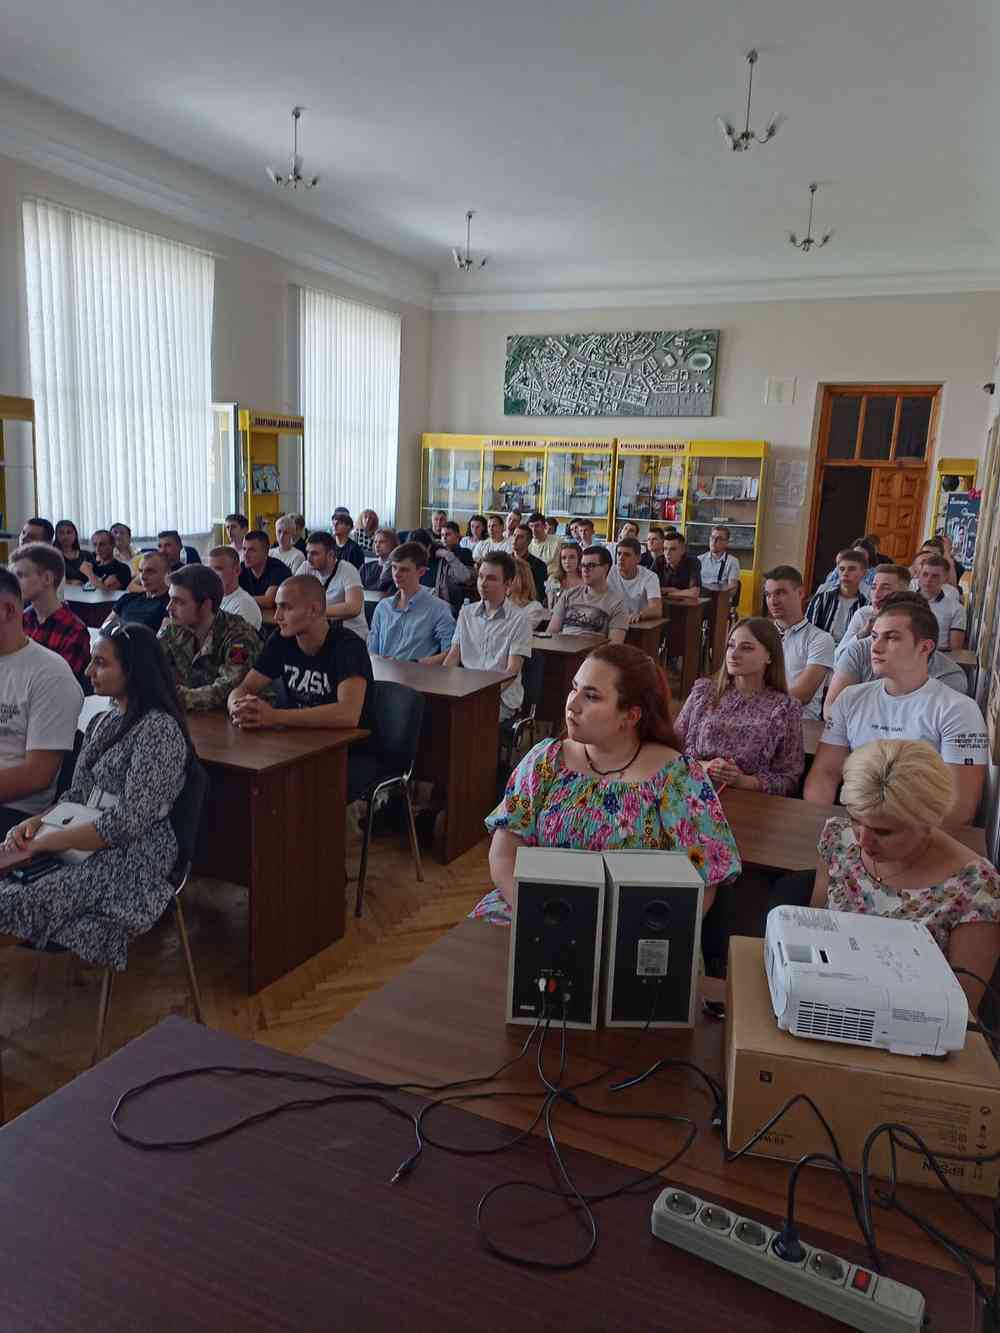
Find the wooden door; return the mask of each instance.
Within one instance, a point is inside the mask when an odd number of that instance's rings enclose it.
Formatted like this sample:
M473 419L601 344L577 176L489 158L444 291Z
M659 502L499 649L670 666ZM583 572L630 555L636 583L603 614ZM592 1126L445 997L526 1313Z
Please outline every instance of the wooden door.
M924 469L887 467L873 469L865 530L879 536L879 548L886 556L899 563L908 564L919 545L925 474Z

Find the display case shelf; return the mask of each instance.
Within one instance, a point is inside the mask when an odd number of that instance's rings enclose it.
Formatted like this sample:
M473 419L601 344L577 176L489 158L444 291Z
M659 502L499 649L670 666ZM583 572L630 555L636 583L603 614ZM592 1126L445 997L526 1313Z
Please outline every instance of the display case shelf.
M685 512L685 533L690 553L697 557L708 550L711 528L722 525L730 529L730 549L741 563L741 587L739 609L742 615L752 614L759 603L760 518L762 512L767 444L761 441L692 441L689 450Z

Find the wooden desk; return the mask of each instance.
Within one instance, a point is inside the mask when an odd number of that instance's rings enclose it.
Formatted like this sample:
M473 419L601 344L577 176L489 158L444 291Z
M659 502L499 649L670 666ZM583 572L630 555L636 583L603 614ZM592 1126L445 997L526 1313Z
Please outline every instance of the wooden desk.
M680 693L684 698L689 693L701 671L702 624L705 612L710 603L709 597L701 597L697 602L680 602L668 600L665 594L664 606L668 611L670 623L668 634L668 654L672 657L680 656L682 660L680 683Z
M625 642L639 648L656 661L660 661L660 650L665 629L670 623L669 617L662 617L639 622L629 626Z
M969 649L961 649L947 653L950 657L964 668L967 678L969 696L976 698L976 687L979 668L978 655Z
M111 592L103 589L85 589L75 585L66 585L64 592L64 603L89 627L99 627L114 608L116 602L123 594L124 590Z
M565 705L575 675L585 657L595 648L607 642L606 636L595 634L574 634L560 633L545 637L533 636L532 652L544 658L542 700L538 712L539 718L552 724L557 734L563 725Z
M429 1147L412 1174L394 1186L388 1179L412 1146L412 1129L371 1103L343 1103L279 1116L192 1151L142 1152L116 1139L108 1120L119 1093L160 1074L213 1064L330 1076L331 1069L173 1018L164 1022L21 1116L0 1133L0 1190L13 1224L0 1253L6 1328L13 1333L178 1333L291 1333L396 1333L402 1326L416 1333L535 1333L564 1328L581 1333L626 1329L696 1333L710 1325L720 1333L834 1333L843 1327L652 1238L648 1214L658 1186L598 1205L600 1244L590 1264L568 1274L515 1268L487 1254L474 1226L476 1202L485 1189L516 1177L551 1184L544 1147L535 1139L499 1155L455 1158ZM122 1119L129 1131L146 1138L192 1137L292 1098L317 1099L329 1088L218 1075L163 1088L126 1106ZM495 1236L535 1249L543 1239L538 1221L550 1209L539 1197L512 1192L495 1197L489 1217ZM928 1310L937 1333L970 1333L968 1282L937 1271L927 1289ZM629 1178L620 1165L566 1148L566 1168L592 1189L615 1189ZM468 1147L481 1143L489 1124L466 1111L443 1107L431 1121L442 1141ZM554 1215L554 1245L579 1246L580 1233L560 1206ZM891 1274L912 1282L931 1276L908 1263ZM391 1096L396 1105L416 1106L414 1097ZM562 1134L561 1108L553 1125Z
M371 657L375 681L400 683L419 691L426 700L415 777L434 783L436 796L442 803L444 816L437 838L439 856L446 865L485 837L484 818L496 806L497 792L496 758L499 740L500 690L508 677L504 672L480 671Z
M814 719L804 718L802 722L804 748L806 756L814 756L821 740L825 724L822 719Z
M367 731L279 730L243 732L232 725L224 711L188 714L188 723L197 754L208 770L210 778L194 864L195 872L249 887L248 987L253 994L343 936L345 925L345 823L347 746L367 736Z
M739 596L739 585L733 587L715 584L702 584L702 591L708 598L707 617L709 624L710 671L715 673L724 663L729 627L729 616L734 597Z
M745 864L766 869L789 871L815 868L817 861L817 844L824 822L832 816L844 817L845 807L816 804L793 798L769 795L755 791L727 788L720 798ZM985 834L983 829L968 826L952 832L954 836L978 854L985 857Z
M514 1056L527 1036L527 1028L506 1028L503 1019L509 931L480 921L465 921L438 941L399 976L372 995L307 1051L313 1058L366 1077L395 1081L447 1082L488 1072ZM701 1129L692 1147L667 1173L668 1179L709 1197L724 1196L754 1215L784 1213L789 1164L751 1156L726 1164L716 1135L706 1128L712 1106L705 1090L685 1071L668 1071L622 1097L597 1084L583 1095L587 1105L609 1109L691 1115ZM569 1032L567 1083L598 1075L604 1065L639 1071L665 1055L690 1060L722 1079L724 1024L700 1016L694 1030ZM559 1141L640 1169L652 1169L679 1147L680 1129L643 1121L603 1120L568 1105L558 1113ZM824 1172L806 1170L799 1180L796 1219L807 1241L814 1227L835 1235L838 1249L858 1236L847 1193ZM951 1269L947 1256L898 1214L878 1212L877 1241L887 1255L905 1256L939 1269ZM975 1246L986 1248L987 1236L940 1193L908 1187L899 1197ZM523 1128L531 1122L538 1102L526 1098L466 1103L473 1114ZM503 1087L525 1091L538 1087L533 1058L517 1064L503 1076ZM802 1330L809 1312L798 1306L777 1328ZM742 1310L749 1318L761 1292L747 1288ZM714 1286L721 1270L705 1268L703 1280ZM932 1281L917 1282L927 1297L939 1280L936 1272ZM551 1041L551 1074L558 1066L557 1042ZM612 1327L644 1327L625 1318ZM656 1328L678 1329L672 1318Z

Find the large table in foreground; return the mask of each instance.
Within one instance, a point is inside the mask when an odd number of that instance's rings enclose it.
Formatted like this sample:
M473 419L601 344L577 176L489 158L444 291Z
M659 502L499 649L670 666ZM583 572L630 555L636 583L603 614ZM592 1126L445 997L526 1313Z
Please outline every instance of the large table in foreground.
M249 887L249 989L252 994L343 937L345 926L345 810L347 794L346 767L349 744L368 736L364 730L276 730L245 732L234 727L224 711L187 715L195 749L210 778L195 858L194 872Z

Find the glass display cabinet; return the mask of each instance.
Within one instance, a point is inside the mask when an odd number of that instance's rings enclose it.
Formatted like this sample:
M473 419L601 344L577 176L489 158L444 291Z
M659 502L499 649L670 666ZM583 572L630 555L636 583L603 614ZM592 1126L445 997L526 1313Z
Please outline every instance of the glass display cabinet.
M5 563L17 543L21 527L25 520L38 512L36 474L36 444L34 403L32 399L0 395L0 563Z
M261 413L251 409L239 409L239 462L238 487L239 507L249 520L251 530L259 528L275 539L274 522L283 513L304 513L304 418L296 416Z
M688 455L688 440L619 439L617 443L614 514L614 537L619 533L622 523L631 520L640 526L640 539L644 541L650 525L657 526L671 524L683 530L684 505Z
M759 606L758 585L759 580L760 516L763 512L764 470L769 445L761 441L692 441L690 445L685 512L685 533L690 554L699 556L708 550L710 533L713 526L724 525L730 529L730 550L741 564L741 589L739 607L741 615L749 615Z
M425 434L422 438L422 465L420 526L430 530L434 511L443 510L465 529L471 515L481 512L483 481L483 437L434 434Z
M485 513L507 513L516 509L525 515L542 507L546 452L545 441L537 439L520 439L491 437L484 442L483 461L483 500Z
M610 531L613 447L614 440L575 441L561 440L548 442L546 454L544 498L543 508L546 515L559 519L561 525L575 517L592 519L598 536L613 537Z

